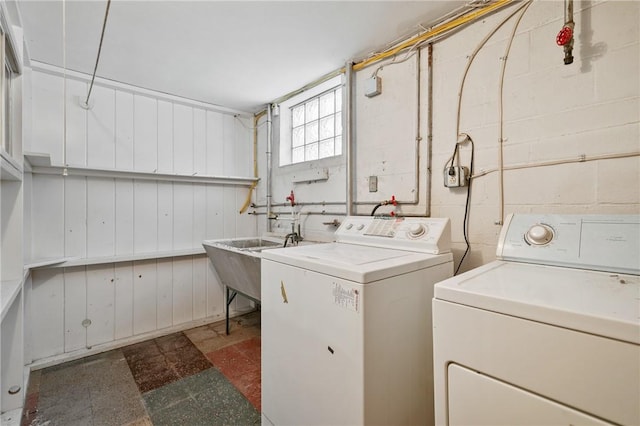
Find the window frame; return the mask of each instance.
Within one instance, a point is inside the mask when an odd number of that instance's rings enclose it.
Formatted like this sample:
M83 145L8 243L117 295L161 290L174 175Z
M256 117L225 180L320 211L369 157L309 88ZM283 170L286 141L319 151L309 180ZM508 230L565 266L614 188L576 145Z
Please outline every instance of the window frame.
M0 96L2 99L0 103L0 151L11 157L14 155L15 135L14 121L16 112L14 106L14 92L13 88L15 79L22 72L11 28L6 20L4 8L0 8L0 56L3 67L2 72L0 72Z
M315 164L319 162L330 162L333 160L342 158L344 154L344 132L345 84L344 75L340 74L283 102L279 106L280 113L279 118L280 122L279 137L279 167ZM293 146L292 133L292 108L298 106L339 88L342 88L342 107L340 113L340 118L343 128L342 135L342 146L341 153L332 156L299 162L292 162L292 150Z

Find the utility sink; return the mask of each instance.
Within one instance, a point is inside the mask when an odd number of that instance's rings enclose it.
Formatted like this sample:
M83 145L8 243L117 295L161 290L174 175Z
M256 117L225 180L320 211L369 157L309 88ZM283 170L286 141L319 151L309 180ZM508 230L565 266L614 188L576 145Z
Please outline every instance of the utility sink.
M206 240L202 243L223 285L259 303L261 295L260 291L261 275L260 271L261 265L261 254L262 250L284 246L284 240L274 237L249 237L245 238Z

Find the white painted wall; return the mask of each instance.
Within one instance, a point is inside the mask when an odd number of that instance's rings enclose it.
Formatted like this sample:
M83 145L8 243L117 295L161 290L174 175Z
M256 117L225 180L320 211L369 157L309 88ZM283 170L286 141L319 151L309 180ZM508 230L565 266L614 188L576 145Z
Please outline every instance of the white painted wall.
M504 85L504 166L534 165L542 161L552 161L640 151L640 37L639 33L640 3L624 1L575 1L576 36L573 65L563 65L563 50L555 44L555 37L563 24L563 2L535 1L520 23L507 64ZM416 66L414 57L400 64L386 65L378 74L382 79L382 95L366 99L362 87L379 63L356 73L355 118L355 201L359 203L387 199L392 195L402 199L410 197L416 189L412 173L415 169L414 147L416 131ZM427 47L421 49L420 70L420 119L419 204L398 208L403 214L424 214L428 209L432 217L451 217L454 259L459 262L465 247L462 230L467 190L443 188L442 170L457 141L455 127L458 93L467 58L485 35L510 13L510 8L477 22L434 44L433 65L433 116L432 177L427 176L428 144L427 124L429 79ZM638 213L640 209L640 156L622 159L606 159L561 165L504 171L505 212L598 213ZM494 169L498 163L498 86L501 62L513 24L513 19L496 33L478 55L470 70L464 89L461 113L461 131L469 134L475 142L475 171ZM275 161L273 172L273 203L282 203L292 188L297 199L304 202L319 202L330 199L344 201L345 195L344 156L327 162L279 167ZM500 219L498 173L492 173L473 180L470 216L471 252L460 271L468 270L493 260L500 226L493 224ZM292 185L291 178L297 171L328 166L331 177L328 182ZM328 236L333 227L321 226L322 216L310 216L302 233L318 232ZM369 175L378 175L378 193L368 193ZM469 165L469 146L462 147L462 165ZM358 214L369 214L373 205L358 205ZM324 206L302 207L302 211L322 211ZM265 202L263 187L259 187L258 202ZM283 222L275 230L288 231L287 222ZM278 159L278 144L275 140L273 158ZM431 190L430 203L425 203L427 187ZM259 225L264 230L265 221L262 215ZM265 166L260 171L264 181Z
M576 36L573 65L563 65L563 50L555 44L555 37L563 24L563 2L534 2L520 23L507 64L504 86L504 166L609 154L640 152L640 37L639 33L640 3L625 1L577 1L575 7ZM505 212L596 213L638 213L640 209L640 156L632 158L594 161L528 169L504 171ZM434 119L432 215L451 217L456 263L464 250L462 234L465 196L464 190L448 190L441 183L441 171L453 148L457 95L466 57L508 11L503 11L436 44L434 48ZM471 67L463 95L460 129L473 137L476 148L476 171L495 168L498 161L498 84L501 61L513 23L509 21L487 44ZM473 181L470 223L471 258L465 261L462 271L494 260L499 226L493 224L499 219L498 174L494 173ZM463 162L468 165L469 149L464 147Z
M82 167L193 175L252 176L253 143L250 117L220 112L215 109L121 85L117 88L94 85L91 110L81 109L79 99L86 95L88 83L68 78L66 85L66 145L63 124L64 84L61 76L34 70L31 81L32 138L26 151L50 154L52 163ZM201 240L256 235L256 217L237 213L248 192L245 186L72 176L33 174L31 178L32 194L30 201L31 260L70 257L90 259L201 248ZM76 355L98 345L110 345L192 323L220 319L225 309L222 288L205 254L179 257L111 263L63 268L34 270L30 298L31 360L35 361L64 354ZM247 309L250 305L239 297L235 310ZM81 322L91 319L91 325L85 328Z

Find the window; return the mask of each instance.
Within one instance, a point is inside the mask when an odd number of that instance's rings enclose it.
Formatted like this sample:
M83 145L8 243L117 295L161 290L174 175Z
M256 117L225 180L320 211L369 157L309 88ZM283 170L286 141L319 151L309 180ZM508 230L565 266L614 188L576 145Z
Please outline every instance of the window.
M320 159L340 155L342 151L342 88L338 87L295 106L290 109L291 115L291 162L296 163Z
M12 154L12 123L13 119L12 102L12 83L15 74L13 70L14 68L15 56L9 42L7 35L3 29L6 25L3 21L0 24L0 56L3 69L0 73L0 93L2 100L0 103L0 134L2 151L10 155Z
M12 116L11 95L12 91L11 86L13 74L8 64L5 60L4 69L4 75L2 79L2 95L3 99L2 110L2 125L3 129L2 142L2 147L8 154L12 154L11 143L12 132L11 131Z
M279 150L280 166L295 164L340 156L342 152L342 129L343 75L339 75L285 101L279 105L279 129Z

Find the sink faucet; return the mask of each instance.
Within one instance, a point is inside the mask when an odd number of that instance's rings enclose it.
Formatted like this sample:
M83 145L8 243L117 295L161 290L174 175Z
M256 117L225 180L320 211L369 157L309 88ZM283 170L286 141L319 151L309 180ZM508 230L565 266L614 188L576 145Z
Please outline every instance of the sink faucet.
M297 231L296 231L295 227L295 222L292 221L292 231L285 236L284 246L282 247L287 247L288 242L291 241L292 244L297 245L299 241L300 243L303 239L300 232L300 225L298 222Z

